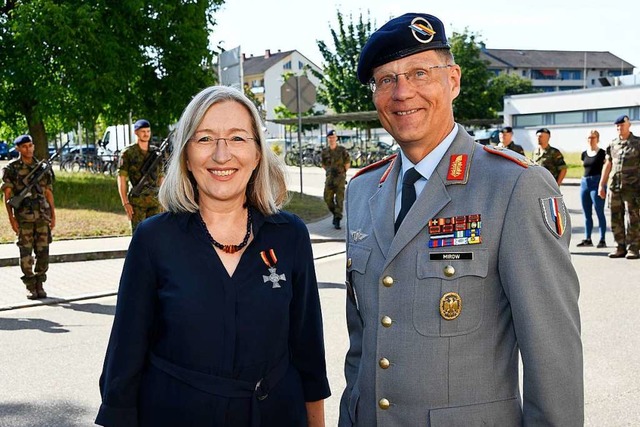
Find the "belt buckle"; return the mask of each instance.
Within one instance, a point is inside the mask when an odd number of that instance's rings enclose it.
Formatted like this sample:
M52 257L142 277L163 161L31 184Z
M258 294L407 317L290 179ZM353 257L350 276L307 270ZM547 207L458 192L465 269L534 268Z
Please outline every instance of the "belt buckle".
M265 389L268 387L263 387L262 384L264 377L257 382L255 389L255 393L258 400L261 401L265 400L268 396L268 391Z

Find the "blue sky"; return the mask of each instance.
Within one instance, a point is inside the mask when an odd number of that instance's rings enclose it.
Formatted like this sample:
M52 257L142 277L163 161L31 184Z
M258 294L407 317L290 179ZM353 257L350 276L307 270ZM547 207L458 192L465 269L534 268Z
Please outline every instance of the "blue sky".
M489 48L521 49L609 51L636 66L636 72L640 71L640 27L637 23L640 16L640 2L629 0L611 3L593 0L567 0L523 2L501 0L489 1L453 0L436 2L409 0L319 0L311 1L289 0L227 0L221 11L216 14L217 25L214 29L212 42L230 49L240 45L245 54L261 55L269 48L272 52L296 49L318 65L322 66L322 58L317 48L316 40L323 40L331 46L330 27L336 28L336 11L340 10L345 16L369 13L377 28L393 17L409 12L425 12L438 16L444 23L448 34L454 31L462 32L465 28L478 34Z

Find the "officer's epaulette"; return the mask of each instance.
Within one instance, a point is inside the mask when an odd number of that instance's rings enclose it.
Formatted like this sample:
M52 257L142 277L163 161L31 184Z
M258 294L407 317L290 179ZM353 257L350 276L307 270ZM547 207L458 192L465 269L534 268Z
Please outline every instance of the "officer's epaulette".
M488 152L502 157L511 161L521 166L522 167L527 168L530 166L535 166L538 165L530 159L526 157L522 156L515 152L506 148L493 146L489 145L484 145L483 149Z
M368 172L379 168L385 165L388 165L387 169L384 173L380 180L380 185L385 181L392 168L394 162L397 157L397 154L393 154L381 160L366 166L359 170L352 178L353 179Z

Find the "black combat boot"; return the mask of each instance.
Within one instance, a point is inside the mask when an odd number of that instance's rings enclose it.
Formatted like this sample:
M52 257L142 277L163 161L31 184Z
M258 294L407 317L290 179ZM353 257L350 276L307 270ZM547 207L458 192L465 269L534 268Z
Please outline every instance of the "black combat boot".
M38 298L46 298L47 296L47 294L43 288L43 283L39 281L36 284L36 290Z
M627 254L626 248L623 246L618 245L615 252L609 253L608 256L610 258L624 258Z
M37 289L35 284L30 284L32 285L27 285L27 298L31 300L35 300L38 299L38 294Z

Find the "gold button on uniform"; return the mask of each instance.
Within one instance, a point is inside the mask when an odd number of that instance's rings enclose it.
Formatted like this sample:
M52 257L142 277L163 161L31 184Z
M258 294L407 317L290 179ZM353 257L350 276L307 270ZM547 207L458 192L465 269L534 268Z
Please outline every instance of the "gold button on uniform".
M390 407L390 403L388 399L384 398L383 398L379 400L379 407L384 410L388 409Z
M455 273L455 269L453 266L449 265L448 265L444 267L444 273L446 277L452 277Z
M381 318L381 323L383 326L388 328L389 327L392 325L392 320L389 316L385 316Z
M346 263L347 268L350 268L352 264L352 259L350 258L347 259L347 265Z
M453 320L457 318L460 314L462 309L462 302L461 298L459 294L455 292L446 293L441 297L439 307L441 316L446 320Z
M386 369L389 368L390 364L390 361L386 358L381 358L379 361L379 365L382 369Z
M392 277L390 276L385 276L382 280L383 285L386 287L390 287L393 285L394 281Z

